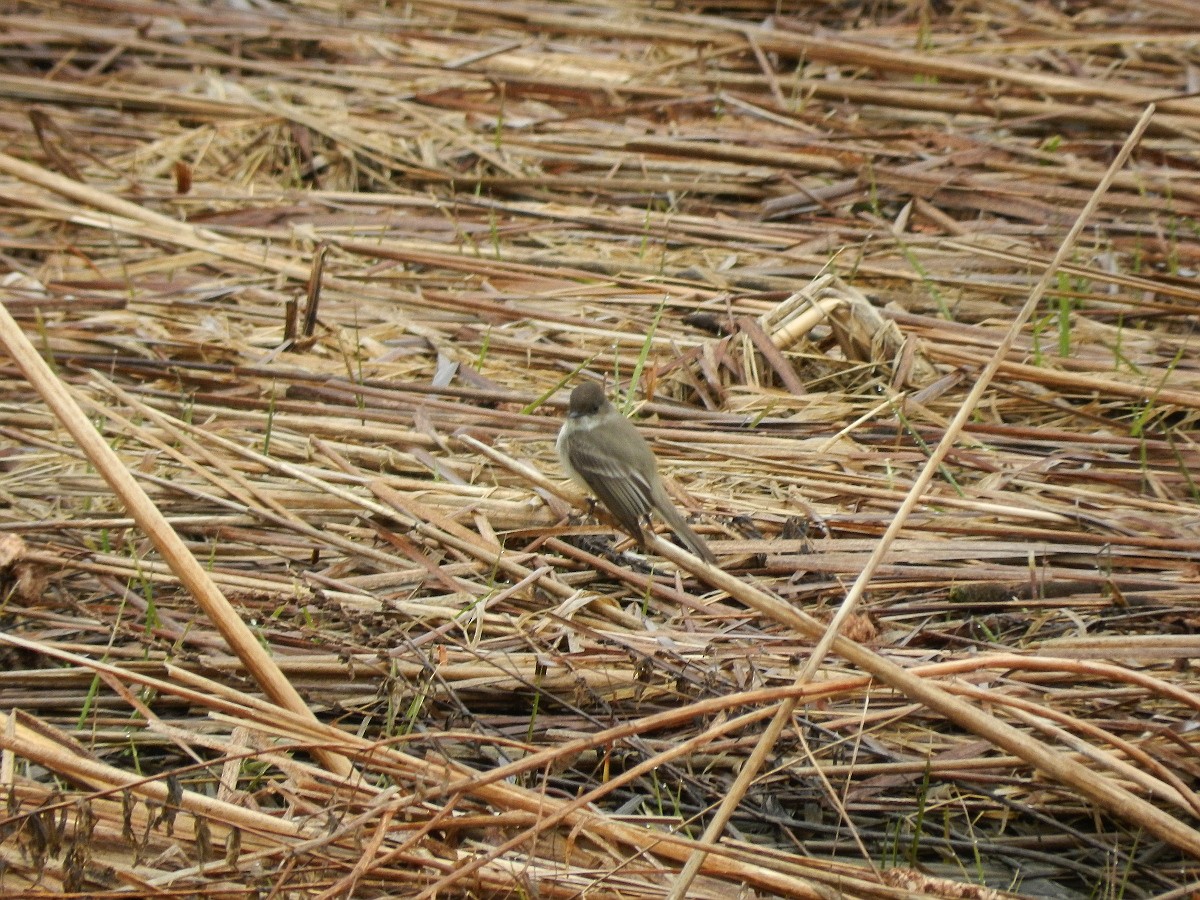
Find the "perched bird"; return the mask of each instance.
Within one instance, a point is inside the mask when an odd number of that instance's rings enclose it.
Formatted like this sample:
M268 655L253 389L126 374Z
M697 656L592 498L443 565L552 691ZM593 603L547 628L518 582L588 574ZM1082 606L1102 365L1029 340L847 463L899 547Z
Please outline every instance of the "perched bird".
M556 447L561 463L570 476L597 497L628 533L644 545L643 524L651 511L657 512L693 554L711 563L717 559L701 538L692 530L670 500L657 473L656 460L648 444L634 425L609 402L600 386L593 382L584 382L574 389L570 398L568 416L558 435Z

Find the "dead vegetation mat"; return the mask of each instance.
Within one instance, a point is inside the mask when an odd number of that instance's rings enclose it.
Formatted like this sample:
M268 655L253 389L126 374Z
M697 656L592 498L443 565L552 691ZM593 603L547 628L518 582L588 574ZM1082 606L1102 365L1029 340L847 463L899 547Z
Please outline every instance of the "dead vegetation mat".
M647 2L94 2L0 3L0 286L7 315L0 325L0 747L0 891L6 896L171 897L1186 897L1200 884L1198 613L1200 345L1200 36L1193 2ZM570 387L600 379L651 440L671 493L721 560L711 569L659 538L640 551L568 485L552 449Z

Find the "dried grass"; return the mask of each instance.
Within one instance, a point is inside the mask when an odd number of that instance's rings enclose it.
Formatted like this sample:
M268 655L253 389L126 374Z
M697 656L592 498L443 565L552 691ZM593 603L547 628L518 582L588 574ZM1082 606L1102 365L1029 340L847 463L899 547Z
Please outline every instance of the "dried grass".
M0 887L6 895L480 897L786 897L1187 896L1200 885L1197 632L1200 362L1193 335L1200 259L1200 52L1192 3L881 5L475 3L133 4L102 2L0 5L0 246L4 305L49 368L19 356L16 324L0 328L0 581L3 585ZM672 492L722 559L718 572L658 539L643 562L574 504L551 448L569 385L588 375L615 385L653 441ZM1016 315L1059 250L1067 254L1023 329ZM1104 174L1150 103L1156 108L1128 163ZM1066 233L1091 197L1099 204L1074 244ZM840 608L831 653L814 652Z

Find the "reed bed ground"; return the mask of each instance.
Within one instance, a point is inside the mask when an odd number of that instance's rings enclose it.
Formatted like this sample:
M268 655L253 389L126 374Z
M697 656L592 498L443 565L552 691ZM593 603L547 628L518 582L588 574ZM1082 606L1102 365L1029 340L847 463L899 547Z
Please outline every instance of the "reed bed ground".
M885 2L635 2L7 0L0 16L0 344L0 888L6 896L718 898L1194 897L1200 889L1200 695L1192 659L1200 654L1200 335L1200 32L1193 0ZM571 386L598 379L651 440L671 494L719 556L718 569L692 561L663 536L640 551L566 481L552 448Z

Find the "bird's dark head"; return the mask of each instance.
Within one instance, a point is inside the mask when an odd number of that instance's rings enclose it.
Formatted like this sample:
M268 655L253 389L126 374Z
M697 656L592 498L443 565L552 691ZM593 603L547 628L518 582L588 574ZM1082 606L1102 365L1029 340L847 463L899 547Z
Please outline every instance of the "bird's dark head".
M607 401L603 389L594 382L584 382L575 388L570 397L568 414L570 418L577 418L594 414L600 411Z

